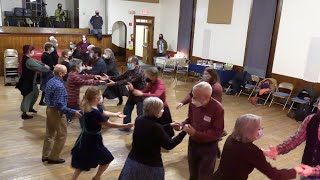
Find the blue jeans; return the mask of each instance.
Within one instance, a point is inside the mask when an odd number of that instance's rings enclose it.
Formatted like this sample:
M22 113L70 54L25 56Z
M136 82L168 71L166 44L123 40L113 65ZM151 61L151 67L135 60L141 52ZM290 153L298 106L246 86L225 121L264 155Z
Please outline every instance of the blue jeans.
M69 105L66 107L76 110L80 110L80 109L79 105L73 106L69 106ZM83 126L84 120L82 115L79 119L79 122L82 130ZM71 114L66 114L66 117L68 121L72 119L73 117L73 115ZM81 114L83 115L82 111Z
M126 117L124 119L123 123L126 124L131 123L131 115L135 105L137 106L137 116L142 116L143 114L143 99L140 97L136 97L132 95L129 95L128 99L125 105L123 112Z

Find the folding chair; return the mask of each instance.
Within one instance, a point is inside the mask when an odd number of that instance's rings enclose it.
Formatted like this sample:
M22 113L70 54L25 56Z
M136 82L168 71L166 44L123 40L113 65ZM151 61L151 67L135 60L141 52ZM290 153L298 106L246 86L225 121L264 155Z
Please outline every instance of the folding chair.
M261 83L266 81L264 80L269 80L271 82L270 87L271 90L269 91L264 93L264 95L267 95L267 98L264 99L260 97L258 98L264 100L264 104L265 106L270 97L273 91L274 92L275 92L277 88L277 80L276 80L273 78L266 78L262 80L261 80L256 87L253 92L255 92L257 95L261 89L260 90L260 85L263 84ZM251 96L253 95L249 96L249 98L253 97Z
M314 110L314 109L319 107L320 99L320 97L318 97L317 100L313 105L312 113Z
M293 84L285 82L281 82L283 83L280 83L277 89L277 91L272 93L272 99L269 106L270 108L273 102L274 103L278 104L283 105L283 110L284 110L289 100L292 93L294 87ZM279 98L284 99L286 100L285 104L278 103L274 102L274 100L276 97ZM289 93L282 92L279 90L281 87L281 89L285 89L289 90Z
M185 81L187 81L189 72L188 73L189 67L189 66L188 62L179 62L177 65L176 73L175 78L176 76L176 80L178 80L180 74L184 75L185 77Z
M257 86L260 81L260 77L259 77L255 75L251 75L251 78L253 83L251 84L246 83L244 87L242 88L238 94L239 97L242 93L243 94L249 95L249 99L248 97L249 100ZM244 91L251 92L249 93L245 93Z
M162 77L164 76L165 72L168 72L173 74L175 76L172 78L176 78L175 77L176 64L175 60L171 59L167 59L164 64L163 68ZM171 75L170 77L172 77Z

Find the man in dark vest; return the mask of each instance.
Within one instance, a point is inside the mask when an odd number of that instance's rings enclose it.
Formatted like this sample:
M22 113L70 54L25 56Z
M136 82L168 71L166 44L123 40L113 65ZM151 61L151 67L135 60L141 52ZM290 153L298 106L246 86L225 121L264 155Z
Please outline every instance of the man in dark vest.
M320 110L320 106L318 106L318 110L317 113L307 116L295 134L281 144L276 146L277 147L270 147L270 149L265 151L264 152L265 155L273 159L276 159L276 156L280 154L285 154L296 148L298 146L305 141L306 141L306 145L304 151L302 159L302 164L304 164L310 166L315 167L320 164ZM314 176L309 177L306 179L320 179L320 175L316 175Z

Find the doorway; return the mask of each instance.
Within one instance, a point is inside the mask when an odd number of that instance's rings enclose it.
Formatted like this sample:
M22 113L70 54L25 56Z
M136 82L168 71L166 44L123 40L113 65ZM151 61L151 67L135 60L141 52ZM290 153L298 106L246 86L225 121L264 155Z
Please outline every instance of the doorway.
M117 60L120 62L125 62L126 60L126 44L127 32L127 28L124 22L120 21L118 21L114 23L112 27L112 50L113 50Z
M145 64L152 64L153 51L154 29L154 17L146 16L134 16L134 37L133 48L134 54L142 59Z

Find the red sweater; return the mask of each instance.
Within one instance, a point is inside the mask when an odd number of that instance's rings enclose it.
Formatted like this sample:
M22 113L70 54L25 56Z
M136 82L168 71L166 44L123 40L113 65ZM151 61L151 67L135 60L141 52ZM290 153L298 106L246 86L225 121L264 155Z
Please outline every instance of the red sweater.
M161 99L163 102L165 107L166 105L167 107L166 96L166 90L164 82L159 78L153 83L148 83L145 89L142 90L144 98L145 97L157 97Z
M224 129L224 110L221 103L220 103L216 100L212 98L206 106L202 106L198 108L190 102L189 106L188 117L182 124L189 124L193 127L194 127L196 131L195 135L190 137L193 140L199 143L204 143L215 142L219 140Z
M76 72L70 72L67 79L67 83L66 85L68 96L68 105L70 105L75 106L80 104L80 96L79 98L80 90L81 86L88 85L99 85L100 83L100 81L98 80L94 80L94 75L83 75Z
M223 89L220 83L216 82L217 83L211 84L212 88L212 93L211 97L212 97L221 103L222 103L222 99ZM192 96L193 98L192 91L180 102L185 105L186 104L190 103ZM199 82L201 82L200 80Z

